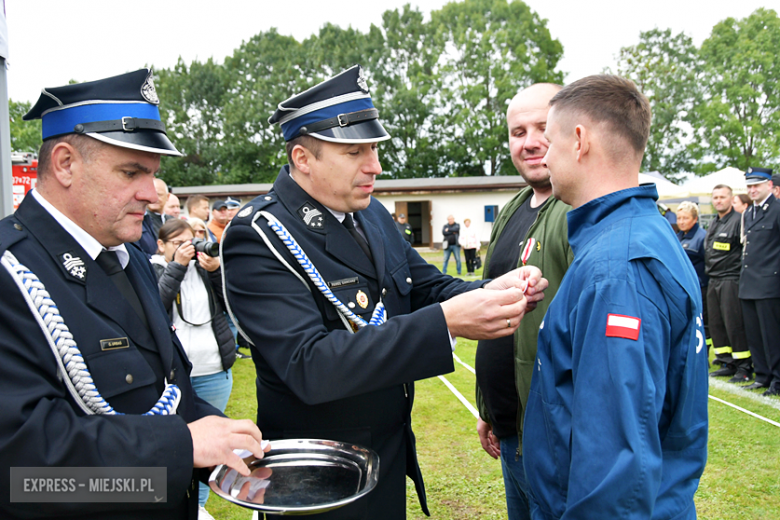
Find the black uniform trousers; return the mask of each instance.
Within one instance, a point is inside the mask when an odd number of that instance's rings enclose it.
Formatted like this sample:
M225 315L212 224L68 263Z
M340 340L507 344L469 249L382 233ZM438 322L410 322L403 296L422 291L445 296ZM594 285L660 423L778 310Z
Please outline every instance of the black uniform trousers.
M745 329L748 343L751 354L756 375L756 382L769 387L780 388L780 298L768 298L764 299L741 299Z
M742 309L738 295L739 287L739 278L710 278L706 298L706 306L708 310L709 330L717 358L724 362L746 370L752 370L752 362L745 331Z
M475 267L476 255L477 249L464 249L465 258L467 269L467 273L472 275L475 271Z

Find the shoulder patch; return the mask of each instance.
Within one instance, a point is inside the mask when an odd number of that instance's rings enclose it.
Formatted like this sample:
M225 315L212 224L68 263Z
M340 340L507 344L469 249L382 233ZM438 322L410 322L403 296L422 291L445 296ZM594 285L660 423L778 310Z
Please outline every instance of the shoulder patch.
M641 323L641 319L634 317L615 314L607 314L606 335L608 337L616 337L634 340L638 340Z
M242 218L244 218L248 216L252 213L253 207L254 206L248 205L237 214L237 217Z

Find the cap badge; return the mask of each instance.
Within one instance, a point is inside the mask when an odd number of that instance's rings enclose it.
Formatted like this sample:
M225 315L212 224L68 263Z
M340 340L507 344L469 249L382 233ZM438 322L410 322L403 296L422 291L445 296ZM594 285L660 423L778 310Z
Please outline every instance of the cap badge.
M747 171L748 173L752 173L753 171L752 167L749 167Z
M84 262L79 258L81 257L74 256L70 253L64 253L61 257L64 266L70 275L81 280L84 280L87 272Z
M358 304L361 308L366 309L368 305L368 298L366 294L361 290L359 290L356 295L356 300Z
M150 103L158 106L160 102L155 89L153 71L150 71L146 79L141 87L141 93L143 98Z
M306 203L298 212L301 217L309 228L320 229L323 227L323 220L322 213L315 207L309 203Z
M246 207L237 214L237 217L242 218L246 217L252 213L253 208L251 205Z
M367 94L369 93L369 89L367 83L362 67L359 67L359 72L357 80L357 84L360 89L365 93Z

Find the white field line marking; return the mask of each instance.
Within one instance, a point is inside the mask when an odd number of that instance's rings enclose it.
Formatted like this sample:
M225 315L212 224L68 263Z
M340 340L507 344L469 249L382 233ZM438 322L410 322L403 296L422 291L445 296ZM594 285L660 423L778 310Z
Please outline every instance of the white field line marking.
M738 386L720 381L716 379L710 379L709 384L713 387L750 399L758 403L780 410L780 401L771 398L767 398L748 391ZM774 421L709 394L709 398L766 422L775 426L780 427L780 423ZM444 382L477 418L479 413L475 413L474 409L457 390L453 388L451 384L443 378ZM475 375L475 369L463 362L457 355L453 353L453 359Z
M447 379L442 376L437 376L448 388L474 416L475 418L479 419L479 414L477 410L471 404Z
M463 362L457 355L453 353L453 357L455 360L457 362L467 369L468 370L473 374L475 375L475 369Z
M709 398L726 405L735 408L735 409L759 419L780 428L780 423L773 421L755 413L745 409L713 396L709 394Z

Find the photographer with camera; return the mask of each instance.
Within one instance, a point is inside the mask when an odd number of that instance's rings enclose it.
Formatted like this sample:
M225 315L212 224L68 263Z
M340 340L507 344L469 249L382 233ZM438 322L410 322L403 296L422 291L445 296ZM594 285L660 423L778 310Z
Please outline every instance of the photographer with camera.
M152 256L151 261L158 278L158 287L161 298L187 355L193 366L191 376L193 388L199 397L224 413L232 388L232 374L230 369L236 358L235 342L224 313L224 304L218 244L194 237L193 229L185 220L169 220L160 227L158 245L163 254ZM200 483L199 504L203 508L209 496L208 487Z

